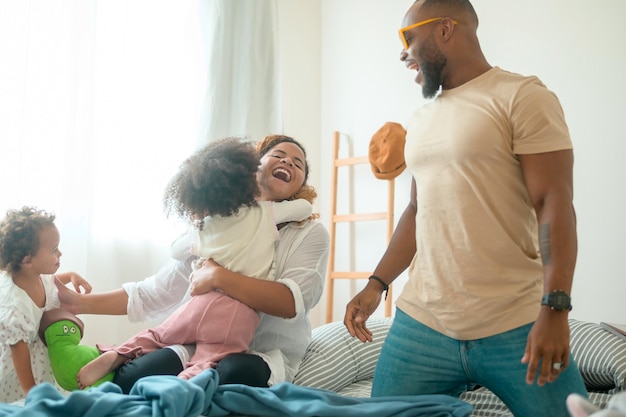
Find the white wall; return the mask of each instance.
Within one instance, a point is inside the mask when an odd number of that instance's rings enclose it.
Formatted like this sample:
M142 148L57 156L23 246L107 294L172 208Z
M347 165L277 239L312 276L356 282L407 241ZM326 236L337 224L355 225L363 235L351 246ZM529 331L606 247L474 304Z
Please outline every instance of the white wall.
M578 218L579 252L573 292L573 310L569 317L584 320L626 323L626 290L621 249L626 223L620 211L626 202L626 194L622 182L626 177L626 165L620 161L626 150L626 139L619 112L626 109L626 87L622 80L626 70L626 28L622 21L626 13L626 3L622 0L598 0L592 3L575 0L530 0L522 2L495 0L473 0L480 19L479 36L489 63L518 73L538 75L561 99L575 148L575 202ZM330 155L332 132L338 130L350 135L355 154L366 154L371 135L386 121L396 121L405 124L412 111L423 103L420 87L413 82L414 73L405 69L398 59L401 50L397 29L412 0L321 0L321 158L317 166L321 166L320 191L323 219L328 224L329 187L331 167ZM397 218L408 201L410 178L406 171L397 181ZM335 304L335 319L342 319L345 304L355 291L355 287L343 287L343 295ZM384 240L384 232L358 237L369 246ZM367 194L365 202L374 202L385 197ZM377 261L368 254L362 263L375 265ZM323 299L319 310L325 308ZM364 176L356 181L367 181Z
M310 0L296 2L289 0L278 0L278 20L279 56L281 99L283 111L283 132L301 141L306 148L309 161L319 161L322 149L319 145L320 129L320 58L321 54L319 30L320 24L320 9L318 1ZM316 186L321 182L319 164L310 163L310 181L312 185ZM321 202L317 201L317 207Z

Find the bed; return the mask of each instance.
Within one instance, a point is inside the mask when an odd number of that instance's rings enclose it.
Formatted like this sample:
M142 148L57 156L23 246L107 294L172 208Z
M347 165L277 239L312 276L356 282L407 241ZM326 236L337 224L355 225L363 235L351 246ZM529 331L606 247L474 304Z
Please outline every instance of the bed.
M333 322L313 329L313 337L293 384L285 383L266 389L235 385L218 385L217 373L211 368L189 381L172 376L157 376L144 378L137 383L129 395L123 395L118 387L110 382L86 391L75 391L66 397L49 384L42 384L32 389L24 404L0 404L0 416L57 417L81 416L98 417L129 416L208 417L235 416L295 417L390 417L439 416L462 417L478 416L491 417L513 417L505 405L492 393L483 388L463 393L459 399L446 396L418 396L371 398L369 394L376 361L392 320L391 318L371 318L367 323L374 336L374 342L364 344L349 335L341 322ZM593 403L604 409L612 396L626 389L626 340L611 333L598 324L570 320L572 352L580 369Z
M305 386L320 388L333 391L345 396L365 398L369 396L375 364L382 345L392 320L391 318L369 318L368 327L373 332L374 342L364 344L349 335L342 322L333 322L319 327L313 330L313 338L293 383ZM626 390L626 339L614 335L598 324L569 319L572 353L584 379L591 401L600 408L605 408L611 396L618 392ZM464 392L460 398L473 405L472 416L491 417L512 417L510 411L495 395L485 388L480 388L473 391Z

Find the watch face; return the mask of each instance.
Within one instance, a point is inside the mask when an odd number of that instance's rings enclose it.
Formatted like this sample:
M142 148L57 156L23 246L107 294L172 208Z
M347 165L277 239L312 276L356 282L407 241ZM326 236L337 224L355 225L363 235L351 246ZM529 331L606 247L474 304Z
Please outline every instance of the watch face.
M569 304L569 296L563 293L556 293L551 295L551 304L558 306L567 307Z
M555 291L549 294L544 297L542 304L546 305L556 310L562 310L571 309L571 299L569 295L563 291Z

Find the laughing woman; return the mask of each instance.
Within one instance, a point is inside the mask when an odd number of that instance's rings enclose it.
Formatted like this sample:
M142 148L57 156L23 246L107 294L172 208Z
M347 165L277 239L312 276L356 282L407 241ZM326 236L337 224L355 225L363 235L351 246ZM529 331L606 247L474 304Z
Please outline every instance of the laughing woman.
M261 313L261 320L248 352L229 356L221 360L217 366L221 384L234 383L265 387L293 379L311 338L310 310L317 304L323 291L329 248L329 234L322 224L314 220L280 225L280 239L277 246L275 264L275 281L260 280L230 271L211 261L206 261L203 267L193 272L193 282L189 282L194 256L183 262L172 259L154 275L138 282L125 283L121 289L99 294L80 295L69 291L60 291L60 298L65 307L78 314L93 314L128 315L133 322L165 318L189 298L185 294L196 295L218 289ZM281 135L266 136L256 146L261 159L257 179L261 193L259 200L277 201L304 198L312 202L316 195L314 189L307 184L309 169L304 148L293 138ZM127 393L136 380L144 376L161 374L176 375L182 371L187 348L174 347L170 349L161 349L137 358L118 369L114 381Z

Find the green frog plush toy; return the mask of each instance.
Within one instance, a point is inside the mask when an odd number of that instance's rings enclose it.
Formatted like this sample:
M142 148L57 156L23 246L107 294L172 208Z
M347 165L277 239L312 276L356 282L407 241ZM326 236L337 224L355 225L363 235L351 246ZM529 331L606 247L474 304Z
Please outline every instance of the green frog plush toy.
M79 390L77 379L78 371L86 364L101 354L95 346L80 345L83 336L84 324L77 316L60 308L54 308L43 313L39 329L39 335L47 347L52 370L55 378L61 387L69 391ZM114 373L110 372L91 386L96 386L113 379Z

